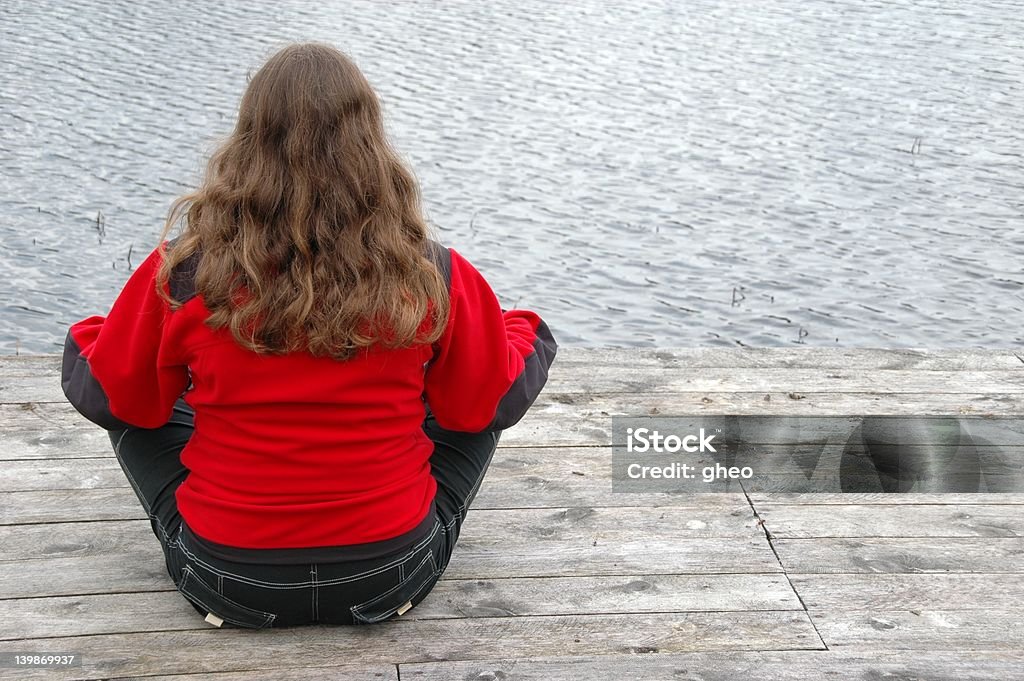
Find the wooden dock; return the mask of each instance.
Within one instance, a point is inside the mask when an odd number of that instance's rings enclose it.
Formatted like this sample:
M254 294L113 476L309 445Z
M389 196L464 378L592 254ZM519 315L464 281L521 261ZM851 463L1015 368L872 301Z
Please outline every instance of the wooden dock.
M175 592L145 516L115 460L104 432L82 419L62 397L57 356L0 358L0 652L77 653L83 666L58 670L0 668L0 679L69 679L289 680L333 678L388 681L615 679L771 680L776 679L1024 679L1024 494L941 495L613 494L610 482L611 416L648 414L879 415L1024 415L1024 360L1010 351L895 351L804 349L603 350L566 348L560 351L547 390L524 421L505 434L444 579L421 605L394 621L375 626L248 630L212 628Z

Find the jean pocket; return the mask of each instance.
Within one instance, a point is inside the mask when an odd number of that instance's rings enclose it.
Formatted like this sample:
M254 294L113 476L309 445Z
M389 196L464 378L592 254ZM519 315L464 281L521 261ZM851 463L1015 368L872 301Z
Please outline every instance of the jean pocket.
M190 566L186 565L183 570L181 579L177 586L178 590L191 602L208 613L208 621L220 627L218 620L240 627L261 629L270 626L276 618L275 614L261 611L244 606L219 593L200 578ZM210 615L215 619L211 620Z
M403 614L424 596L434 584L440 574L432 551L428 550L426 554L414 569L407 574L397 585L385 592L369 600L351 607L352 621L357 624L370 624L384 621L394 616Z

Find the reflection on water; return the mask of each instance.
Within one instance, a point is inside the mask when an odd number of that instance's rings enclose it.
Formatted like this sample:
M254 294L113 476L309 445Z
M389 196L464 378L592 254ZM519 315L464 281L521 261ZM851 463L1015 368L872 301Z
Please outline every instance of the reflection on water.
M0 353L57 351L69 322L107 309L128 274L128 250L136 264L152 249L170 201L194 185L212 143L229 130L247 72L286 40L319 39L351 53L382 94L393 135L422 182L429 216L445 242L466 255L487 275L505 303L540 310L565 344L662 345L1007 346L1024 341L1024 127L1021 117L1024 21L1014 3L983 1L952 9L945 3L783 2L504 2L283 2L109 3L96 0L7 1L0 29L0 320Z

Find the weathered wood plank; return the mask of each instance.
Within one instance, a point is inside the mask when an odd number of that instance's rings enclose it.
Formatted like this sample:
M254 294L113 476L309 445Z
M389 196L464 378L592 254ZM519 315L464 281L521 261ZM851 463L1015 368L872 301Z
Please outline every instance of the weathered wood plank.
M593 448L556 449L558 462L551 461L553 449L524 449L501 451L492 464L474 504L477 509L557 508L567 505L599 507L640 506L646 507L699 505L707 509L733 504L729 494L620 493L611 491L610 466L603 449ZM69 522L82 519L99 520L144 518L144 513L112 456L105 460L27 461L6 462L0 472L0 486L35 488L39 490L0 493L0 525L49 522ZM758 509L769 509L776 505L939 505L1024 505L1024 494L828 494L778 495L753 493L751 497ZM60 489L45 489L51 485Z
M647 492L631 493L613 492L611 484L611 454L607 448L580 447L576 448L517 448L500 450L493 459L473 508L554 508L570 506L612 507L628 506L698 505L708 510L723 505L734 511L737 498L744 504L741 492L703 495ZM118 494L110 489L131 488L113 454L102 458L54 460L37 459L8 461L0 465L0 493L0 519L0 525L33 522L64 522L82 519L112 519L141 517L129 510L135 501L134 493ZM70 505L67 490L82 491Z
M897 538L831 538L809 539L774 539L773 544L787 572L793 575L800 573L817 574L858 573L1024 573L1024 538L982 537ZM820 514L825 515L828 509L822 509Z
M152 544L140 545L136 552L129 554L91 555L79 558L34 559L0 562L0 579L3 585L0 596L7 599L167 590L174 587L165 565L163 555L154 539Z
M1024 537L1024 509L1010 505L987 506L983 505L914 506L904 505L832 505L824 512L811 505L763 505L758 511L770 533L777 538L846 537Z
M15 492L54 490L82 490L124 487L128 485L127 479L112 454L106 457L71 459L40 459L7 461L0 465L0 494Z
M84 418L76 417L77 422L64 425L48 424L44 425L28 424L20 428L4 428L0 425L0 442L2 446L0 453L0 461L36 459L59 460L113 456L113 451L107 433L98 427L88 423ZM0 405L0 421L6 406Z
M146 515L139 501L129 486L116 488L76 489L0 493L0 525L71 522L87 519L91 521L102 520L124 520L145 519Z
M875 349L853 348L641 348L561 347L555 364L561 371L588 371L596 367L631 367L638 371L653 370L669 370L676 371L694 368L792 368L936 370L976 370L1021 369L1024 365L1017 352L1007 349ZM43 375L60 376L60 354L9 356L0 358L0 379L15 376Z
M987 349L876 349L854 348L676 348L663 349L645 348L593 348L571 347L559 349L558 366L568 370L589 370L595 367L622 366L677 371L692 368L820 368L854 370L886 369L957 370L1020 369L1024 365L1018 354L1011 350Z
M898 415L909 416L997 416L1018 417L1024 414L1024 394L934 393L853 393L736 391L732 392L690 392L649 394L629 393L600 393L573 395L562 393L543 393L523 421L503 435L502 444L521 446L605 445L611 444L611 416L678 415L842 416Z
M799 575L790 575L793 586L812 615L821 610L971 610L1012 609L1024 612L1024 582L1018 574L911 574Z
M782 414L747 415L732 423L733 414L717 415L678 412L674 417L663 406L649 410L658 414L632 413L632 417L661 430L688 431L709 425L707 418L715 418L714 424L729 428L730 435L750 444L781 446L838 445L863 446L861 435L862 416L833 416ZM70 405L44 404L10 405L0 408L0 433L5 443L4 459L50 458L57 459L110 456L112 449L107 433L79 416ZM898 424L905 418L905 431L894 437L907 444L948 447L954 444L971 445L982 451L996 449L1018 450L1024 446L1024 416L983 418L960 414L940 416L885 417ZM566 403L540 401L527 422L536 433L549 429L554 442L565 438L556 434L564 426L572 411ZM596 413L584 409L578 411L591 420L591 426L609 425L612 417L625 414L603 410ZM650 396L636 396L637 400L630 400L631 406L650 400ZM516 426L505 433L514 440L521 428ZM578 446L590 446L601 442L578 442ZM550 441L540 439L537 444L550 446ZM959 430L954 441L950 433ZM499 446L510 448L503 440ZM515 444L514 448L531 445Z
M117 487L89 488L69 497L70 490L0 494L0 507L4 512L0 525L26 524L42 522L73 522L86 518L90 520L129 519L145 517L131 510L133 503L139 505L127 481ZM742 494L723 493L711 495L659 495L670 499L665 505L675 508L668 517L679 521L679 513L690 513L685 520L685 529L690 536L725 537L752 536L750 529L754 526L754 514ZM539 494L540 499L513 499L502 491L501 477L497 474L494 479L486 479L471 509L483 511L545 509L561 514L567 507L544 503L556 500L556 496ZM638 502L656 496L641 494L616 494L616 506L585 505L568 507L568 516L584 518L597 509L621 508L624 515L638 522L645 513L654 522L663 521L666 516L658 511L659 505L638 506ZM491 505L476 502L484 498L485 490L496 490L488 499L501 505ZM612 523L617 522L612 517L617 511L601 511L598 517ZM537 529L540 534L551 535L553 525ZM587 526L599 530L600 519L596 518ZM110 508L97 507L113 501ZM26 508L31 504L36 504L37 508Z
M547 384L553 392L574 393L630 392L643 393L684 392L783 391L837 393L885 391L899 393L940 392L960 393L967 384L976 393L1024 393L1024 364L1011 370L967 371L900 370L848 370L813 368L796 368L792 369L769 367L750 369L681 369L677 371L656 371L640 376L629 365L625 365L604 367L599 372L590 368L576 372L560 372L553 369Z
M1000 458L1007 455L1016 456L1015 452L1000 451L974 473L945 475L940 471L925 480L906 479L905 483L912 486L903 492L891 492L888 496L899 499L892 505L935 505L935 495L950 494L950 499L945 504L989 505L987 500L991 499L994 505L1021 505L1012 501L1024 488L1024 468L1018 468L1015 461L1012 469L998 462ZM755 473L749 481L734 484L730 487L716 486L721 491L736 491L737 487L745 488L750 494L786 492L811 495L820 493L841 497L844 485L850 493L879 493L884 488L883 477L867 469L859 474L843 477L839 461L829 461L823 456L817 468L808 468L813 474L801 472L797 474L760 474L761 470L771 470L775 467L791 471L807 464L809 459L796 460L754 461ZM921 504L912 500L906 501L901 497L913 497L922 494L932 495L932 504ZM690 483L690 489L675 487L678 494L688 491L696 494L704 484L695 480ZM864 504L850 499L848 505L888 505L881 500ZM810 507L815 505L802 500L797 504ZM957 489L969 490L974 488L977 492L953 492ZM844 504L843 499L838 499L832 506Z
M610 508L642 505L654 509L664 506L691 506L696 502L708 510L719 508L725 509L730 503L728 494L701 495L685 494L611 493L608 481L590 477L586 482L551 480L532 475L506 477L496 474L486 479L472 505L475 510L562 508L567 503L577 507ZM90 520L129 520L146 518L145 513L129 486L115 488L10 492L0 494L0 525L73 522L86 518Z
M23 670L22 679L103 679L122 676L203 673L226 671L289 669L329 659L373 664L510 657L541 657L568 653L581 655L730 650L810 650L824 647L804 612L693 613L472 618L445 620L397 620L374 626L337 628L307 627L279 630L245 631L235 629L86 636L17 641L18 650L32 649L42 644L48 649L80 653L85 664L77 670ZM10 641L2 648L14 650Z
M811 506L832 505L1019 505L1024 504L1024 493L909 493L905 494L887 493L774 493L752 492L749 497L755 508L759 509L773 505L793 505L798 504ZM822 509L822 513L828 513L827 509Z
M1024 394L1024 363L1017 369L976 371L972 370L939 371L931 370L849 370L817 368L738 368L732 369L708 368L682 369L675 371L656 370L641 374L627 364L604 367L599 371L583 367L578 371L561 371L553 368L546 387L553 393L578 394L604 393L763 392L871 393L883 391L890 393L961 393L967 384L975 394ZM13 404L32 402L65 402L58 377L43 375L5 377L0 383L0 403Z
M915 610L911 611L879 610L870 612L852 611L815 611L814 620L819 632L830 649L890 650L923 650L948 649L961 651L976 650L1002 650L1019 651L1024 649L1024 627L1021 623L1020 607L1012 609L961 610Z
M487 580L441 580L422 603L402 616L404 620L526 616L691 612L802 611L802 606L783 575L644 575L640 576L552 578L518 578ZM207 625L175 590L164 591L0 600L0 640L155 631L204 629Z
M876 681L884 679L911 681L1008 681L1023 679L1024 653L1017 651L982 651L960 652L945 650L934 650L912 655L875 650L863 652L835 651L692 653L645 655L564 656L541 659L499 659L495 660L401 664L400 669L402 681L450 681L457 679L524 681L547 681L565 679L651 681L737 681L821 681L825 679Z
M200 630L208 626L196 611L176 590L149 592L9 599L0 601L0 640L38 639L45 638L159 631Z
M546 391L541 394L523 423L566 425L566 421L582 418L594 421L616 415L695 415L828 416L899 415L916 417L928 415L1021 416L1024 412L1024 396L1007 394L953 393L794 393L794 397L780 392L685 392L652 395L637 393L598 393L575 395ZM96 434L100 452L110 448L106 433L83 417L64 400L57 402L32 402L0 405L0 435L7 441L20 437L32 444L51 445L53 449L44 455L67 457L75 455L61 450L71 444L56 439L67 429L80 429ZM510 435L522 428L517 426L505 432ZM48 441L38 443L31 439L41 437Z
M551 576L738 573L776 573L782 570L759 529L746 527L752 519L738 517L730 521L732 537L709 537L701 515L688 507L651 510L647 509L570 510L564 512L550 509L505 511L472 510L445 576L452 579ZM167 588L169 584L161 552L147 521L118 521L9 526L0 528L0 581L6 598L106 593ZM596 515L598 520L585 520L587 514ZM583 515L575 521L572 514Z
M343 679L347 681L398 681L398 670L396 665L374 664L353 665L349 664L340 664L336 666L324 666L335 660L331 655L324 655L321 660L311 661L302 667L264 671L219 672L181 675L158 676L146 675L143 681L324 681L324 679ZM118 677L106 681L141 681L139 677Z
M493 461L481 493L476 502L478 508L531 508L567 506L650 506L692 504L713 505L722 501L713 495L697 499L693 494L637 493L612 493L610 449L600 447L527 448L502 448ZM112 453L92 459L50 460L33 459L8 461L0 469L0 491L15 493L8 499L0 498L0 524L67 521L86 517L99 519L139 517L131 514L125 515L125 502L100 489L129 486ZM787 495L754 493L751 498L764 505L813 504L1019 504L1024 503L1024 494L796 494ZM72 489L93 490L78 497L74 506L68 506L66 494L48 495L44 492ZM764 446L762 450L765 456L774 451L782 458L803 450Z
M472 546L472 539L461 540L444 579L493 579L518 577L583 576L590 574L686 574L782 572L766 542L753 539L697 539L669 541L646 539L615 543L609 546L521 547L514 544L503 555L496 555L497 549L481 549ZM172 586L156 539L129 552L68 558L39 558L0 562L0 577L3 598L21 598L163 590Z
M645 538L611 541L597 545L582 542L563 547L512 542L501 550L485 545L475 545L473 533L467 531L456 549L445 576L451 579L477 579L546 576L745 573L778 573L782 570L764 539L714 538L677 539ZM77 595L159 590L171 588L171 582L163 563L163 557L155 538L128 546L112 546L108 555L91 553L78 557L38 558L0 562L0 582L3 586L2 596L6 598Z
M761 536L752 512L741 495L714 495L725 500L710 507L695 505L658 508L624 507L608 509L586 507L500 510L471 509L460 542L475 538L469 532L472 528L502 545L512 542L570 545L651 536L665 539L716 538L734 537L745 538ZM80 556L106 552L148 538L149 522L127 521L64 523L37 525L20 525L0 527L0 562L42 557Z
M130 487L26 492L11 492L0 495L0 525L73 522L86 518L90 520L122 520L145 519L145 514ZM653 508L658 506L689 505L695 502L712 506L721 501L718 495L703 495L696 499L691 495L643 494L608 494L604 497L587 488L568 491L564 495L547 485L539 493L531 479L518 484L514 478L510 479L510 489L499 483L500 476L494 475L486 480L474 502L473 509L526 508L557 508L556 502L602 507L627 506L639 504ZM1024 505L1024 495L1003 494L947 495L907 494L868 495L816 494L802 497L825 497L821 500L803 499L798 503L825 506L854 504L861 505L947 505L951 504ZM764 500L752 496L757 509L764 509ZM791 504L795 501L792 495L785 497L784 503ZM849 499L850 496L864 496L868 498Z
M526 616L713 611L803 610L802 606L784 575L649 575L573 577L514 578L483 580L443 580L428 599L415 609L415 618L428 619L451 617Z
M667 393L659 395L624 394L618 395L586 395L577 397L544 393L524 420L503 434L500 448L523 447L602 446L611 444L611 416L661 414L846 416L851 415L974 415L1019 416L1024 414L1024 395L932 394L839 394L805 393L797 400L784 393L772 393L769 401L764 400L765 393ZM68 403L29 403L0 406L0 436L4 445L0 457L6 459L95 457L107 455L111 449L106 433L83 418Z
M495 458L476 503L476 508L535 508L565 506L654 506L699 503L706 505L717 503L716 495L612 492L610 449L597 447L528 448L502 448ZM102 457L78 460L53 460L35 459L7 461L0 468L0 487L7 491L18 490L9 497L0 496L0 524L68 521L82 518L115 519L140 517L131 510L134 497L103 490L128 486L111 452ZM1000 493L980 494L787 494L753 492L750 497L760 506L834 504L838 505L945 504L1024 504L1024 494ZM67 503L71 498L62 490L80 489L84 492L74 498L74 504Z

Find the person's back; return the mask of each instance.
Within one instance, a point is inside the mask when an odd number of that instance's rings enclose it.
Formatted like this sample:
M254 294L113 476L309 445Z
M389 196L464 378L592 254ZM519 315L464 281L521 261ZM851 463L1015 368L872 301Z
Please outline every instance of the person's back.
M463 519L493 454L499 432L521 419L545 382L556 346L545 324L531 311L502 309L484 278L461 255L427 238L415 182L386 142L376 96L353 64L333 48L309 43L281 50L255 75L243 99L235 132L212 157L203 186L174 205L164 235L183 214L187 224L181 236L160 245L133 274L107 316L86 318L68 330L62 380L68 399L87 417L110 431L115 450L165 549L169 572L182 593L213 621L247 626L384 620L424 597L446 565ZM312 591L311 608L294 610L294 589ZM332 603L322 605L321 590L334 588Z

